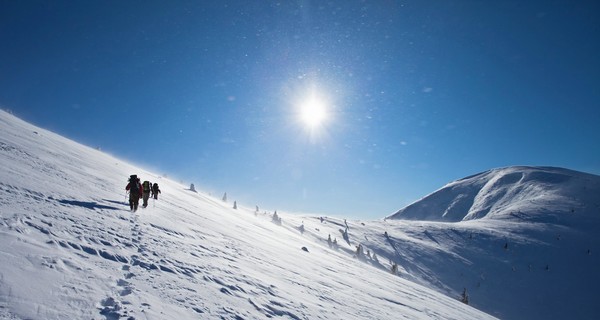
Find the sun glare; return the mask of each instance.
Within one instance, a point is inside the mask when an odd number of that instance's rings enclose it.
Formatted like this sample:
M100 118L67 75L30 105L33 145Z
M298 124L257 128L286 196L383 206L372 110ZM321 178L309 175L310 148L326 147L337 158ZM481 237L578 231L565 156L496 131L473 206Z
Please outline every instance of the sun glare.
M304 124L310 128L314 128L319 126L327 119L327 115L325 103L317 98L316 96L312 96L301 106L300 113L300 118Z

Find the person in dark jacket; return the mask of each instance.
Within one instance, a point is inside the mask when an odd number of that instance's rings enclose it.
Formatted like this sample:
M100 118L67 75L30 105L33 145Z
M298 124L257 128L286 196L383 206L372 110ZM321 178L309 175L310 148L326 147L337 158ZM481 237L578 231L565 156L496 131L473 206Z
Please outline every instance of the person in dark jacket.
M143 202L143 208L146 208L148 205L148 200L150 196L152 184L148 181L144 181L142 184L143 192L143 198L142 196Z
M130 210L134 211L134 212L138 209L139 200L142 196L142 186L140 182L140 179L136 176L138 175L131 175L129 181L129 182L126 187L126 190L129 191L129 196Z
M158 199L158 194L161 193L161 192L157 183L154 183L152 186L152 191L153 197L154 199Z

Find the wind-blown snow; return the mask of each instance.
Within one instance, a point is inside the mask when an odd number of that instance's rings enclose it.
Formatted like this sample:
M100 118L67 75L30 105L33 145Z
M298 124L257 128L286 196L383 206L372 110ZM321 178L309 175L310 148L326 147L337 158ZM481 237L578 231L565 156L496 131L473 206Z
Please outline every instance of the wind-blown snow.
M600 285L599 252L600 177L564 169L539 167L515 167L496 169L456 181L387 218L379 221L347 221L335 217L290 214L278 211L282 225L271 222L272 211L254 212L255 204L240 204L233 210L234 195L228 193L228 203L145 170L26 123L0 111L0 319L252 319L273 318L296 319L487 319L493 316L509 319L596 319L600 311L597 300ZM130 213L124 188L130 173L159 184L163 193L147 207ZM465 288L470 296L470 307L458 301ZM327 244L328 235L339 242L337 249ZM398 275L390 274L392 263L398 263ZM356 254L357 245L363 246L365 254Z
M365 257L354 258L352 253L370 229L354 221L347 222L350 228L348 242L341 241L337 250L328 246L326 240L328 234L341 240L339 230L344 222L338 219L300 216L277 212L283 219L282 226L271 222L271 213L255 212L240 205L234 210L231 203L226 203L207 194L191 192L186 187L150 172L26 123L4 112L0 114L0 319L250 319L278 317L293 319L483 319L491 317L435 290L390 273L385 250L382 221L368 222L379 234L372 239L381 245L379 263ZM159 183L162 194L146 208L135 213L129 212L124 189L128 175L136 173L143 179Z

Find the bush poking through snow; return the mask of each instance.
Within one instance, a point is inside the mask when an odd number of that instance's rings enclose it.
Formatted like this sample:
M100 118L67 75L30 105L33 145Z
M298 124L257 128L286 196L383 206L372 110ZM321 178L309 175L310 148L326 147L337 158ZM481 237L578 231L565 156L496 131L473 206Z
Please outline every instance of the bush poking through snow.
M281 219L278 215L276 211L275 211L272 217L272 222L278 225L281 225L282 224L282 220Z
M464 288L462 294L461 293L461 297L460 301L468 305L469 303L469 296L467 292L466 288Z

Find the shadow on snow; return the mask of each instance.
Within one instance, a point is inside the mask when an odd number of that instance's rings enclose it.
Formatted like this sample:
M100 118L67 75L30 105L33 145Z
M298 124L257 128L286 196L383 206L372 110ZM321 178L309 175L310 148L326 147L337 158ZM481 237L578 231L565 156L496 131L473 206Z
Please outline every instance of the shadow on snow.
M98 204L97 202L90 202L71 200L66 200L62 199L64 200L57 200L58 202L62 204L69 205L78 206L93 210L96 209L121 210L120 209L116 207ZM122 202L110 201L110 202L122 204Z

